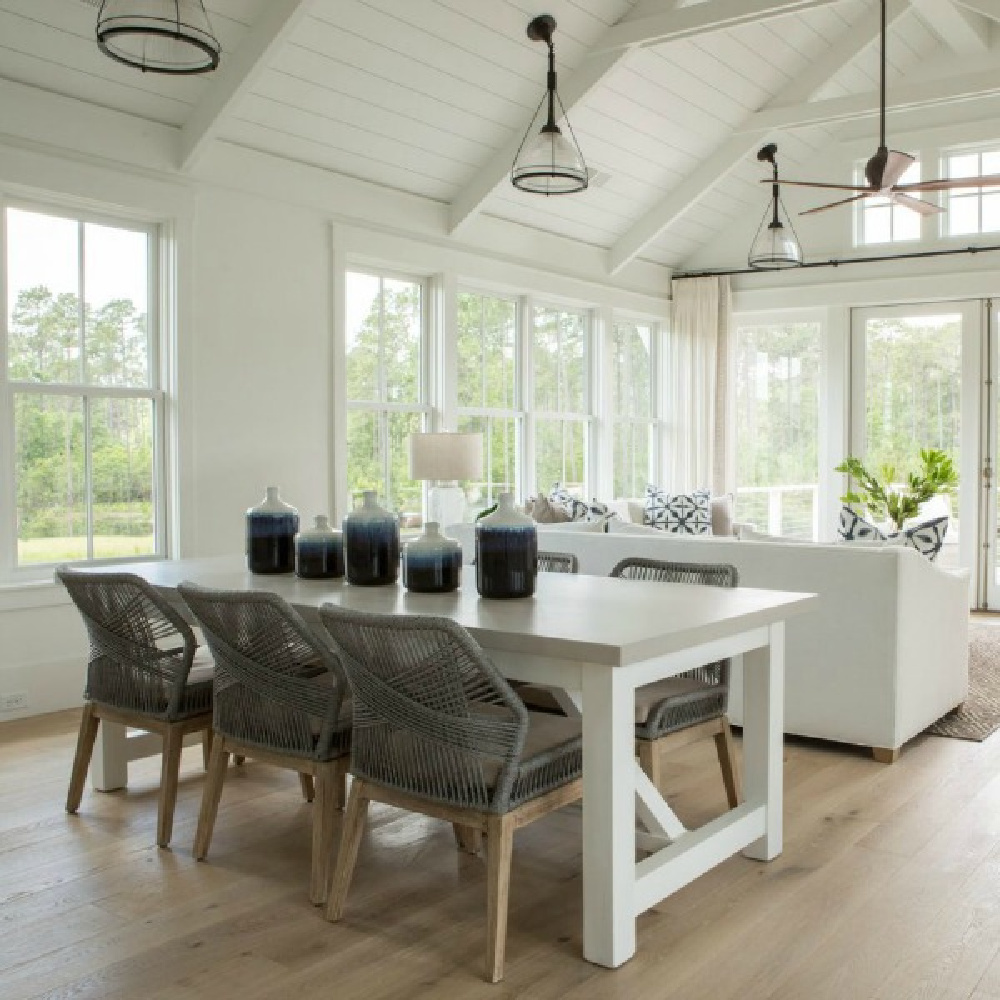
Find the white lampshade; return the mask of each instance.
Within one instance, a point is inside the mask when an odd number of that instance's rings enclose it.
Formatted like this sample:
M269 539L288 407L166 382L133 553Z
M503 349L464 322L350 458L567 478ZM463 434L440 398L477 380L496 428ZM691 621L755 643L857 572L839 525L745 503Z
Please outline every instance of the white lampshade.
M413 479L424 480L460 480L481 478L483 469L483 439L481 433L440 432L412 434L410 438L410 474Z

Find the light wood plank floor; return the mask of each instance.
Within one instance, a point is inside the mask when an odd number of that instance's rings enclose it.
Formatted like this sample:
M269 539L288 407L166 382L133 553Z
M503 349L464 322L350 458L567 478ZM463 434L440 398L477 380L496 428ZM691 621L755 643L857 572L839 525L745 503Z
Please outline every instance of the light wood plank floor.
M892 767L877 764L859 751L794 740L786 748L786 850L770 865L732 858L639 921L639 955L617 972L600 969L581 960L580 813L567 809L520 832L515 842L506 980L494 988L481 981L485 920L484 860L457 852L449 826L374 805L344 923L330 926L307 901L311 807L302 801L296 776L251 763L229 774L208 862L193 862L190 849L203 781L199 748L185 750L172 851L155 848L157 761L136 764L128 793L86 793L78 817L63 812L78 713L67 712L0 725L0 997L147 1000L335 998L557 998L561 1000L805 1000L1000 1000L1000 740L977 744L931 737L914 740ZM726 803L711 740L683 752L668 765L675 806L682 818L695 825L720 812Z

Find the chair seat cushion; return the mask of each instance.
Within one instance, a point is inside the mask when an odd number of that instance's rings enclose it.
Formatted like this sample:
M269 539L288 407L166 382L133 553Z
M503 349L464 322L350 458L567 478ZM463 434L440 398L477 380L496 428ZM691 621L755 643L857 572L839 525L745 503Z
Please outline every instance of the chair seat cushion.
M580 720L552 714L529 712L529 724L513 783L510 805L512 809L527 801L579 778L582 773L582 734ZM487 778L491 787L495 787L500 775L500 767L493 765Z
M689 675L681 675L662 680L638 689L635 698L636 737L643 739L655 739L687 727L725 715L728 687L718 684L712 684Z

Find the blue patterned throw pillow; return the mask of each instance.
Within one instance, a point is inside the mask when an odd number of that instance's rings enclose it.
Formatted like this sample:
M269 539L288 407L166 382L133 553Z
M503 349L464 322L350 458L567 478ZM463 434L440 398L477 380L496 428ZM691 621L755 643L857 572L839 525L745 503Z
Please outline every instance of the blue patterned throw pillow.
M913 526L903 531L902 536L906 544L911 546L932 561L936 559L942 548L950 517L946 515Z
M669 493L653 485L647 486L644 510L644 523L670 533L687 534L710 534L712 529L710 495L710 489L696 490L690 493Z
M607 505L601 503L595 499L589 503L574 496L558 482L554 485L547 498L550 503L566 513L574 521L597 521L609 517L611 513Z
M886 536L879 528L856 513L849 506L845 505L841 508L838 527L838 532L841 538L846 541L886 541Z

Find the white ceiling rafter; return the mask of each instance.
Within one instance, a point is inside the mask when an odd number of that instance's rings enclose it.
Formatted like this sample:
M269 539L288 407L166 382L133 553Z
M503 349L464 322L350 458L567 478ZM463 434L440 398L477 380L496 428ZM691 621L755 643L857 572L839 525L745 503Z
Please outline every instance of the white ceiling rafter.
M736 131L747 133L775 129L795 129L809 126L836 123L877 116L880 109L880 97L876 90L867 93L764 110L750 116ZM969 102L1000 95L1000 65L995 69L947 78L920 81L896 86L889 91L886 104L887 111L908 110Z
M591 51L597 53L618 49L650 46L704 34L708 32L728 29L749 23L758 23L772 18L796 14L842 2L842 0L714 0L679 9L671 0L646 0L634 8L622 21L608 29Z
M677 8L676 0L642 0L622 22L608 29L587 54L577 70L560 85L559 95L567 114L624 59L632 48L719 31L738 24L792 14L843 2L843 0L710 0L688 7ZM526 122L510 142L490 156L473 178L453 200L450 207L450 234L455 235L478 213L491 194L506 177L530 122Z
M215 137L232 108L250 91L264 70L272 54L282 45L316 0L268 0L258 19L236 50L224 57L220 68L215 74L209 89L193 110L181 130L179 138L179 162L181 170L190 170L208 143Z
M980 14L994 21L1000 21L1000 0L954 0L957 5L969 11Z
M784 126L773 125L759 116L769 111L789 107L799 108L839 71L880 36L880 11L874 7L857 23L844 31L822 56L814 61L769 102L766 110L749 116L730 139L695 169L668 194L615 242L608 252L610 274L616 274L637 256L667 228L685 214L703 195L731 172L765 136L771 137ZM889 0L887 18L891 24L908 8L909 0Z
M911 0L914 7L932 30L958 55L973 55L988 51L990 47L990 21L981 14L958 6L950 0Z

